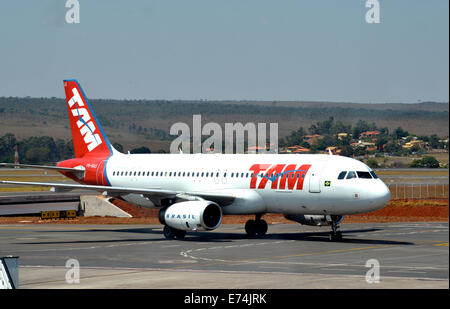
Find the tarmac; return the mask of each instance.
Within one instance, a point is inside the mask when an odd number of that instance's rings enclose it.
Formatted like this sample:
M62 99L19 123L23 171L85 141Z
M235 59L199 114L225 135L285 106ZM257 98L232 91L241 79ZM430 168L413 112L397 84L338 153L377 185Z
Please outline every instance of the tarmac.
M342 242L329 242L328 237L329 227L313 227L294 224L274 224L269 226L268 234L261 238L247 238L242 225L223 225L213 232L188 233L184 240L165 240L161 225L101 225L45 224L0 225L0 256L19 255L19 288L24 289L73 289L96 288L119 289L125 288L210 289L252 289L353 288L362 289L385 288L449 288L449 237L448 222L438 223L409 223L398 223L343 224L341 228L344 238Z

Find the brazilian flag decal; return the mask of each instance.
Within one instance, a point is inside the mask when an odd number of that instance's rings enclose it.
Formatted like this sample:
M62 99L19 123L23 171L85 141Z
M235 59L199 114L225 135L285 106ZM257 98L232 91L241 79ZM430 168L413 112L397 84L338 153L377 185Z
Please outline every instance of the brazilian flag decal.
M327 188L328 187L331 185L331 181L325 181L324 184Z

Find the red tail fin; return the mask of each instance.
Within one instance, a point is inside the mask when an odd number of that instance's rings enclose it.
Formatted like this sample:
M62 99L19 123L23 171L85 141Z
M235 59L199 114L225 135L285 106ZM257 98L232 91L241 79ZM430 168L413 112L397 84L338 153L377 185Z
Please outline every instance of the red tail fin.
M112 153L112 147L94 113L79 83L75 80L64 80L64 85L67 102L75 155L78 158L85 156L86 154L90 154L102 156L110 156Z

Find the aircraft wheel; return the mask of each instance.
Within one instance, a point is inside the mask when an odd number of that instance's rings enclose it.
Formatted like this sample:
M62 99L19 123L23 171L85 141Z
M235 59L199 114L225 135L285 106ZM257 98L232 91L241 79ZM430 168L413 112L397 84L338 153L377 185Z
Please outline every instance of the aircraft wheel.
M329 236L329 240L332 241L342 241L342 233L341 231L338 231L334 232L330 232Z
M175 237L175 233L174 229L169 226L165 225L164 224L163 234L164 232L164 237L167 239L174 239Z
M257 231L256 221L254 220L248 220L245 225L245 230L248 236L250 237L254 237L256 235Z
M184 239L186 235L186 231L182 230L176 230L175 233L175 238L180 239Z
M186 235L186 231L182 230L175 229L165 225L163 231L163 233L166 239L170 240L175 239L184 239L185 235Z
M256 224L257 229L256 233L258 236L262 236L266 234L268 229L268 225L266 221L264 220L259 220L255 222Z
M245 230L247 234L249 237L262 236L266 234L268 229L268 225L266 221L264 220L248 220L245 225Z

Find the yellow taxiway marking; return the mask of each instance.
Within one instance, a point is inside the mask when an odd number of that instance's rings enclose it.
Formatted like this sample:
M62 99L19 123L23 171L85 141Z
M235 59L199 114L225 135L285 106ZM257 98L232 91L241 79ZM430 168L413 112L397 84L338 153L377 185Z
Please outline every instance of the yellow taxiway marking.
M448 248L449 244L447 241L447 243L435 244L435 246L447 246Z

